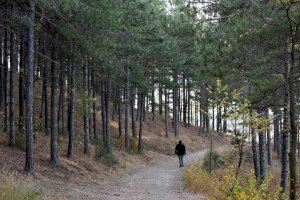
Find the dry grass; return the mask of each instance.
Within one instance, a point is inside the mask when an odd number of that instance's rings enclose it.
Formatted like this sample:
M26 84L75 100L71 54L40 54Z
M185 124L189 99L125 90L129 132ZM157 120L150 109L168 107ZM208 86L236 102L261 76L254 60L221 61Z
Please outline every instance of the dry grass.
M197 193L205 194L206 196L211 197L216 194L218 187L218 183L216 182L217 178L216 179L215 174L210 174L206 172L206 171L202 169L201 165L194 165L186 168L184 172L185 182L185 186L193 191Z
M246 156L250 153L246 151L245 156L246 154L245 160L240 170L238 177L236 177L237 155L236 149L222 153L226 161L226 165L214 171L210 174L208 173L201 167L202 163L198 162L190 166L185 169L185 183L186 187L190 188L195 192L200 193L206 195L208 199L245 200L258 200L265 199L270 200L279 199L280 193L279 181L278 172L278 168L274 167L269 169L270 170L268 179L260 185L258 185L252 170L252 160ZM285 194L281 199L287 199ZM276 159L273 164L276 164Z
M32 190L32 179L30 176L26 176L19 174L15 172L12 173L7 171L6 169L2 169L0 172L0 183L1 181L0 188L0 200L37 200L41 198L41 190Z

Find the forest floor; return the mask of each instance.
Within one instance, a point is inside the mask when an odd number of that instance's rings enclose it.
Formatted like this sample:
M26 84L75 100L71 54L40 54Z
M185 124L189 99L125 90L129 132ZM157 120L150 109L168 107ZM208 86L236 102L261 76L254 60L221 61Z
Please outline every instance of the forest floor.
M205 134L199 136L197 127L193 126L188 127L180 126L180 135L176 138L171 131L168 139L164 135L164 123L160 118L154 121L150 120L145 121L144 137L144 152L142 155L126 153L123 149L118 147L118 140L117 125L115 121L110 121L112 138L115 148L114 153L118 160L117 166L110 167L100 162L96 162L93 157L94 150L94 144L90 155L85 155L82 153L83 145L79 136L76 146L76 156L72 159L66 158L67 140L67 135L61 135L59 138L59 167L52 167L49 162L50 142L50 138L42 133L36 133L36 152L35 163L36 169L34 175L30 177L31 181L30 185L31 189L38 190L42 192L43 199L96 199L104 200L113 199L138 199L149 200L153 199L157 200L178 199L201 199L201 196L190 193L184 189L183 180L183 168L179 168L177 158L174 154L174 149L179 140L183 140L187 148L186 163L191 163L196 159L200 159L203 157L210 140L209 136ZM17 136L22 139L18 142L18 147L12 147L8 145L8 136L4 133L0 133L0 168L10 173L15 173L16 179L28 176L23 172L25 159L25 153L24 140L21 135ZM217 147L228 142L226 137L220 136L216 141Z

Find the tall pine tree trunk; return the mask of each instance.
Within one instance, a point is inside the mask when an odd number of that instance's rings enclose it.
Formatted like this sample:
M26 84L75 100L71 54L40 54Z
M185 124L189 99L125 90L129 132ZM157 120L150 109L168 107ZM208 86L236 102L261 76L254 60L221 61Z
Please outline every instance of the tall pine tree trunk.
M9 61L8 63L9 55L9 40L8 31L6 27L4 37L5 38L4 45L4 119L5 122L4 127L4 131L5 129L6 133L9 133L9 125L10 127L9 120L9 69Z
M15 97L14 92L15 84L15 75L17 72L17 65L16 56L15 49L16 51L15 38L15 34L13 33L11 33L10 42L10 93L9 98L10 96L9 103L9 119L10 129L9 127L10 135L10 145L13 145L13 147L16 143L16 135L15 116Z
M143 125L143 114L141 114L145 112L142 110L145 110L145 101L144 103L145 99L143 91L140 95L140 109L141 109L140 111L141 115L140 113L139 127L139 131L138 146L138 152L141 153L142 153L143 147L142 139Z
M136 132L135 119L134 112L135 114L134 110L135 100L135 95L134 90L135 89L131 88L130 93L131 93L130 95L130 99L131 115L132 131L132 135L135 139L136 137Z
M227 113L227 105L224 105L224 110L223 125L223 132L226 133L227 131L227 117L226 119L227 115L226 117Z
M187 125L187 107L186 92L186 82L184 74L183 77L183 81L182 79L183 83L183 122L186 127Z
M68 87L68 133L69 137L68 146L67 157L72 158L74 155L74 142L75 138L74 127L74 105L75 87L75 67L73 63L71 63L68 71L69 73L68 78L69 76Z
M85 132L84 141L84 154L89 154L90 152L90 135L89 118L89 100L88 83L88 67L85 63L83 66L83 84L84 100L83 111L84 129L84 134Z
M259 155L260 171L260 182L262 183L266 178L267 173L266 151L266 140L265 131L263 130L259 130Z
M156 120L155 119L155 88L153 88L153 90L151 92L151 103L152 117L152 121ZM154 79L153 80L154 82Z
M118 124L119 134L119 138L121 138L122 134L122 93L121 88L119 83L117 87L118 97L118 106L117 104L118 110Z
M126 66L126 80L125 97L125 148L128 152L129 150L129 133L128 135L129 129L129 102L130 84L129 80L130 74L130 70L128 66Z
M289 114L290 120L290 151L289 155L290 183L290 199L292 200L296 200L297 198L297 160L296 156L297 146L297 135L296 114L296 97L294 85L295 77L296 64L295 61L295 52L296 38L300 24L299 20L294 34L292 22L289 15L289 10L287 10L287 14L291 31L290 34L290 40L291 46L289 54L290 58L290 68L288 80L289 90L289 104L290 110Z
M94 140L96 143L99 142L99 135L97 129L97 120L96 116L97 112L96 103L95 99L96 99L95 79L95 72L93 72L91 76L92 93L93 100L92 104L93 114L93 122Z
M57 71L58 73L56 61L57 62L57 35L53 32L51 55L52 62L51 65L51 123L50 127L51 131L51 159L50 161L52 165L56 166L58 163L58 152L57 147L58 137L57 110L58 99L57 94Z
M25 116L24 107L25 87L24 79L25 71L25 61L26 53L25 48L26 50L25 43L25 34L23 33L21 34L20 45L20 49L19 53L20 57L19 72L19 121L18 119L19 127L19 132L23 132L24 126Z
M257 136L254 128L251 128L251 142L252 146L253 160L254 169L255 175L257 180L260 180L260 173L259 158L257 148Z
M274 113L273 121L274 127L273 125L274 130L273 128L274 134L274 151L278 153L277 154L279 153L279 148L280 142L279 144L280 140L279 138L280 136L280 115L279 117L280 112L279 108L274 108L273 114Z
M100 85L101 91L101 95L100 93L101 99L101 110L102 126L102 130L103 140L103 144L107 143L106 142L106 134L105 136L106 131L105 120L106 122L105 116L106 118L105 111L105 81L103 80L101 80L101 87Z
M271 166L272 162L272 153L271 138L270 127L267 127L267 145L266 143L267 155L268 165ZM266 119L268 119L269 118L268 109L266 112Z
M64 100L65 102L64 94L65 86L64 88L65 76L65 72L64 67L62 61L61 63L60 70L59 87L59 101L58 106L59 104L58 115L58 121L59 133L63 133L64 131L65 126L64 123Z
M191 123L191 92L189 78L187 80L187 108L188 106L187 112L188 114L187 119L187 123L189 127Z
M165 96L165 109L164 107L165 111L165 136L168 137L169 131L169 97L168 90L166 89L164 90Z
M4 44L3 38L4 40L3 34L4 36L3 32L4 34L3 30L5 29L0 28L0 65L1 63L0 70L0 111L3 111L4 95L3 87L4 87L3 81L4 79L4 63L3 61L4 57L3 55L4 53L3 43Z
M288 110L289 105L288 100L289 102L289 95L287 81L286 83L286 88L284 92L284 101L283 120L283 129L281 132L281 181L280 185L282 189L282 192L285 192L287 188L288 184L288 171L289 167L288 154L288 148L289 128L289 121L288 116L289 108ZM285 74L286 79L287 78L287 74Z
M108 153L111 153L111 147L109 127L109 122L110 108L109 104L110 100L110 91L111 85L110 78L108 77L106 82L105 93L105 120L106 118L105 123L105 133L106 141L105 145Z
M43 63L43 73L42 77L43 77L42 81L43 95L43 99L44 105L43 103L44 109L44 128L45 134L48 135L49 133L49 119L48 114L49 116L48 109L48 72L48 66L47 62L45 58L44 57L42 61ZM42 52L43 56L46 56L46 40L45 35L46 34L42 33Z
M221 111L222 113L222 109L221 105L218 105L217 108L217 131L218 133L221 132L222 124L221 125L222 119L222 115Z
M162 115L163 111L162 109L163 107L162 103L163 104L162 98L163 94L161 93L163 93L163 89L161 84L159 84L159 106L158 104L159 108L159 115Z
M174 130L175 136L178 136L179 131L179 127L178 118L179 120L178 113L178 90L177 86L178 80L178 76L176 73L174 76L174 82L175 84L173 102L174 100L173 105L173 109L174 117L173 115L174 125Z
M33 83L34 75L34 42L35 34L34 36L35 5L35 1L33 0L28 0L29 9L28 10L28 14L30 25L28 29L27 36L27 55L26 84L26 156L25 171L32 173L34 172L34 128L33 119L34 115L33 111L34 103L34 87Z

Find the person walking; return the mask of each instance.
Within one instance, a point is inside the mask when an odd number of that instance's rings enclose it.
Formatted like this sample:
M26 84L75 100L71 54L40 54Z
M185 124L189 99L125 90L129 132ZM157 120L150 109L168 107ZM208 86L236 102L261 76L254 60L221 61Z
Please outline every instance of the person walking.
M179 159L179 167L183 167L184 166L183 162L183 158L186 153L185 146L182 142L181 139L178 144L176 146L175 150L175 154L177 154Z

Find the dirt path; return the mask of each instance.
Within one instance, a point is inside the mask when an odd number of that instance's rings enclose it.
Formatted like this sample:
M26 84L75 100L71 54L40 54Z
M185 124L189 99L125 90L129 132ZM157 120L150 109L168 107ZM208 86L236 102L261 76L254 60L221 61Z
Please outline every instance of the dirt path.
M183 175L184 168L178 168L178 161L177 157L168 158L168 159L157 165L149 167L143 169L138 172L124 178L120 181L118 185L114 186L113 190L106 196L98 199L125 200L129 199L138 200L183 200L181 199L190 200L195 200L206 199L198 195L188 192L184 190ZM185 156L185 164L189 164L196 160L204 157L205 151L205 150Z

